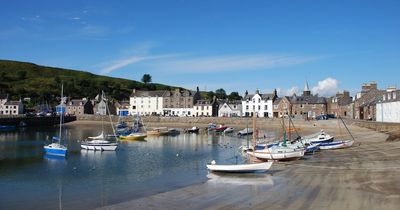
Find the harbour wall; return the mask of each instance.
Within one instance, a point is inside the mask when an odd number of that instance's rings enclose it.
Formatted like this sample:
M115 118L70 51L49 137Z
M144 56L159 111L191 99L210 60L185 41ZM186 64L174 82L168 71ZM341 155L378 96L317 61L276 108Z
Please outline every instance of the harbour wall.
M53 125L58 124L60 119L59 116L50 116L36 117L16 116L11 117L9 116L3 116L1 117L0 118L0 125L22 126L30 126L28 127L37 126L49 126ZM64 123L66 123L71 122L76 120L76 116L67 116L65 117L64 118Z

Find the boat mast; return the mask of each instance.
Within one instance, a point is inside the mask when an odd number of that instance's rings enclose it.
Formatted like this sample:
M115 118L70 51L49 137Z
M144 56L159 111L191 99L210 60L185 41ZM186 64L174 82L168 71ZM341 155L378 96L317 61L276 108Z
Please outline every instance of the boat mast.
M109 115L110 122L113 132L114 137L117 142L118 140L118 139L116 135L116 134L112 120L110 112L108 106L108 100L105 99L106 105L106 114L108 111L108 117ZM105 95L103 90L102 92L103 96Z
M284 120L284 118L282 118L282 122L283 132L283 142L282 146L286 147L287 146L286 141L286 128Z
M60 119L59 138L59 144L61 144L61 138L62 134L61 136L62 130L62 124L64 112L64 106L63 91L63 85L62 83L61 92L61 108Z
M253 148L254 146L253 151L255 150L256 142L256 134L257 136L256 129L256 113L254 110L253 115Z

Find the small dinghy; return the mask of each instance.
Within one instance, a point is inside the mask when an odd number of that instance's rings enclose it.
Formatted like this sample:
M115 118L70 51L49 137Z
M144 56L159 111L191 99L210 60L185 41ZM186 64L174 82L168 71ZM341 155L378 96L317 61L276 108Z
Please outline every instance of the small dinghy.
M187 133L199 133L199 128L195 126L187 130Z
M218 172L237 173L249 173L260 172L264 172L270 169L272 165L273 162L249 163L251 164L236 164L228 165L216 164L215 160L214 160L210 163L212 164L207 164L207 169L214 172Z

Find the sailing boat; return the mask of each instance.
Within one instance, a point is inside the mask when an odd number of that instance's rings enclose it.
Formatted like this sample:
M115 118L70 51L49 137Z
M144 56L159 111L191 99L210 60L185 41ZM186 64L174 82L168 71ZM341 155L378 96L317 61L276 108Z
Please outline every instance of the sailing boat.
M214 160L210 163L212 164L207 164L207 169L214 172L218 172L239 173L249 173L260 172L264 172L268 171L271 167L273 163L273 162L250 163L244 164L233 164L229 165L221 164L216 164L215 160ZM253 128L255 131L255 114L254 112L253 123ZM255 145L255 133L253 133L253 145Z
M282 124L283 128L283 140L282 144L280 144L274 145L270 147L266 146L256 145L254 142L255 147L254 147L253 151L247 151L247 154L251 155L259 159L264 160L275 160L284 161L295 160L299 159L304 156L305 152L305 148L293 148L288 146L286 142L287 141L286 136L286 131L284 123Z
M59 133L58 137L52 137L52 143L44 146L44 150L47 156L48 155L52 155L65 157L67 154L68 149L67 148L65 145L61 144L62 129L63 119L65 108L64 104L66 99L63 96L63 86L62 84L61 93L61 106L60 118Z
M133 123L133 128L131 133L127 135L120 135L120 139L127 140L144 140L147 136L147 134L143 132L140 132L140 126L143 124L140 121L140 117L138 114L136 118L136 124L134 120Z
M352 146L354 142L355 139L354 138L350 131L341 117L339 115L338 120L340 119L346 129L350 135L352 139L353 140L337 140L325 143L321 143L320 145L320 149L322 150L337 149L347 148ZM340 128L340 121L339 123L339 130Z
M104 135L104 126L101 134L97 136L93 137L89 137L81 143L81 147L82 149L98 151L115 151L119 145L118 140L116 136L115 131L108 107L108 101L105 96L104 92L102 90L102 101L105 102L106 110L107 114L108 113L109 117L115 140L115 142L111 141L110 137Z

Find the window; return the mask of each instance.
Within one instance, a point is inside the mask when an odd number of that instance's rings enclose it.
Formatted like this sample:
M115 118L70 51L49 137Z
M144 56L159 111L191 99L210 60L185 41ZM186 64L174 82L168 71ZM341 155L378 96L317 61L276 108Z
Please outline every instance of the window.
M391 93L389 93L388 96L388 100L391 100Z
M278 105L274 105L274 109L278 109Z
M255 103L255 99L253 97L252 102Z
M258 109L259 110L261 110L261 106L259 104Z
M235 110L237 108L235 104L233 107Z
M255 105L253 105L253 110L255 110Z
M224 108L227 108L227 105L224 105Z
M265 110L268 110L268 105L265 105Z
M260 97L258 100L258 103L262 102L261 101Z
M249 106L247 104L246 106L246 110L249 110Z

